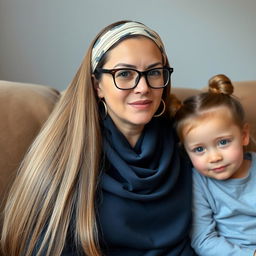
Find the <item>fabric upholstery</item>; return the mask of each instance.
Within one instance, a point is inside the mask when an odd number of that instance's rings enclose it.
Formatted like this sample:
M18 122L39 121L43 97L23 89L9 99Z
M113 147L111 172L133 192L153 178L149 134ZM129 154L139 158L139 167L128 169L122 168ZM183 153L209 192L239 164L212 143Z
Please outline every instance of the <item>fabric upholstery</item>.
M59 97L59 92L56 90L46 86L39 85L18 83L5 81L0 81L0 199L1 197L0 204L1 218L2 216L2 212L9 188L15 177L17 169L20 164L25 153L43 124L51 112L55 104Z
M245 110L246 119L248 122L250 126L251 141L252 140L254 140L254 143L251 143L251 150L256 151L256 81L245 81L243 82L234 82L234 94L239 100L242 104Z

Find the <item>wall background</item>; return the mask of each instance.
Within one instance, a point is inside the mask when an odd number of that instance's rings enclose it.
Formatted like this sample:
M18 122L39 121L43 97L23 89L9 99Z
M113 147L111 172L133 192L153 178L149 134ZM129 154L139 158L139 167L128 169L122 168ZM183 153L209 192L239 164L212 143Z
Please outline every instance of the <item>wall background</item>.
M233 81L256 80L256 0L137 0L110 0L106 1L94 0L0 0L0 79L49 85L61 90L65 88L70 82L81 62L91 40L104 26L121 19L132 19L140 21L156 30L164 41L169 59L175 70L172 77L173 86L180 87L195 87L200 88L205 85L210 77L218 73L226 73Z

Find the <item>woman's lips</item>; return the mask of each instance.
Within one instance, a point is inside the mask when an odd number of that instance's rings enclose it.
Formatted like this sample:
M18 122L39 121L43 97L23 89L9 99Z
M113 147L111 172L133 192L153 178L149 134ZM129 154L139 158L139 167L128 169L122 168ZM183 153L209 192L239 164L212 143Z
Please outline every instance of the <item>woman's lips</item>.
M150 100L138 100L140 101L135 101L128 104L131 105L133 107L134 107L138 109L145 109L149 108L149 107L152 103L152 101Z

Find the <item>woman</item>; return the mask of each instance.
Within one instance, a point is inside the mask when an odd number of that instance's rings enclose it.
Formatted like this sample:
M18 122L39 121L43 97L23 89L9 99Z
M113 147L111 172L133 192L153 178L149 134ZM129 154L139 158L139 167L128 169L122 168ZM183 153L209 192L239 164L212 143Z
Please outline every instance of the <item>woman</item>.
M20 255L96 255L145 255L149 256L166 255L172 256L179 255L187 256L194 255L188 239L188 232L190 221L191 170L187 162L180 158L169 115L170 99L170 76L173 70L169 66L162 42L158 34L141 23L129 21L122 21L113 24L102 30L92 43L85 58L76 75L29 151L20 168L19 174L12 188L6 208L2 239L2 248L7 256Z

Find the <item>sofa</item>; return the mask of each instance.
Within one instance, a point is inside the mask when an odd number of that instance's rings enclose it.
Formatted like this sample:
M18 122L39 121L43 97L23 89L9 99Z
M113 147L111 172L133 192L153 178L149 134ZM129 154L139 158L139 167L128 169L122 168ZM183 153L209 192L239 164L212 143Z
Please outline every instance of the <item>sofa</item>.
M61 97L61 93L49 86L5 81L0 81L0 209L1 213L0 226L1 231L2 215L2 211L4 207L9 189L15 177L17 169L21 162L24 155L35 137L51 112L59 98ZM256 112L254 108L256 100L256 81L251 81L233 82L235 88L233 93L241 102L245 108L246 118L250 125L252 138L256 138ZM206 89L204 86L202 89L189 88L185 88L174 86L171 91L181 100L189 96L197 94ZM255 144L250 150L256 151Z
M21 83L5 81L0 81L0 231L2 224L2 211L4 207L7 195L10 187L15 177L17 169L21 162L23 157L33 140L48 117L52 110L60 95L58 91L48 86Z

